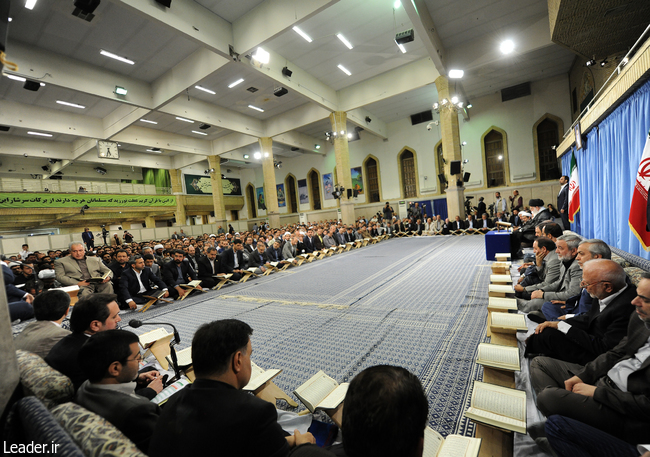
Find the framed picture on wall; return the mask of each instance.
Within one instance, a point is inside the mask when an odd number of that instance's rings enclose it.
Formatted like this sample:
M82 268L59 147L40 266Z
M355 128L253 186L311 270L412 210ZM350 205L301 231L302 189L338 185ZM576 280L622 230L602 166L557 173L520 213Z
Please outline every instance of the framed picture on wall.
M579 121L574 128L576 149L582 149L582 137L580 123Z

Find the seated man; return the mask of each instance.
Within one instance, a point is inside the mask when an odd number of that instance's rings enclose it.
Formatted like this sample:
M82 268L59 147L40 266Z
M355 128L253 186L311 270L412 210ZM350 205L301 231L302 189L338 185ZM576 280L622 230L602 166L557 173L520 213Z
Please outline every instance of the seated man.
M622 267L612 260L596 259L584 263L582 284L591 296L596 299L589 313L580 315L560 322L545 322L537 326L535 333L529 337L526 343L526 358L541 355L583 365L616 346L625 336L630 315L634 309L630 302L636 297L636 287L626 284L626 274Z
M68 313L70 302L70 297L66 292L59 290L50 290L43 293L34 298L33 304L35 321L28 324L14 340L14 344L15 348L31 352L36 354L43 358L47 356L53 346L60 340L71 333L69 330L61 328L61 324Z
M54 264L56 275L56 279L64 286L78 285L80 288L78 295L79 299L94 293L102 293L113 294L113 288L111 282L113 272L97 257L86 257L84 246L82 242L72 242L70 245L70 255L56 260ZM107 272L109 275L103 282L91 283L86 280L95 277L103 277Z
M453 234L462 234L465 227L465 226L464 222L460 219L460 216L456 216L450 227L450 231L451 230Z
M232 248L230 248L225 250L220 254L219 263L222 273L231 274L230 280L234 281L238 281L241 279L245 266L245 262L243 256L243 245L240 239L234 239Z
M531 293L531 300L518 299L518 309L526 313L540 310L545 302L549 302L553 300L563 301L580 293L580 282L582 278L582 272L576 259L578 246L581 240L577 235L563 235L557 239L556 246L557 255L562 263L558 280L543 289L536 290Z
M219 273L219 263L217 257L217 250L213 247L208 247L206 250L206 255L202 256L198 261L198 279L202 281L202 287L212 288L218 283L217 279L213 277Z
M151 271L154 275L160 279L162 279L161 273L161 269L158 263L156 263L155 258L152 254L146 254L142 256L145 263L145 266L151 269Z
M469 214L468 216L467 214L467 219L464 223L466 233L471 234L476 234L480 233L479 229L480 225L476 222L471 214Z
M123 309L136 309L138 305L146 304L150 299L144 296L150 296L157 291L151 287L152 283L157 286L157 290L164 291L163 298L169 297L168 289L165 283L154 275L149 268L145 266L144 259L136 256L135 260L129 262L130 267L123 271L119 285L120 291L119 297L123 302Z
M7 297L10 318L12 322L16 320L26 320L31 319L34 315L34 311L31 303L33 302L34 296L16 287L13 283L15 278L9 266L3 261L2 263L3 276Z
M519 283L514 286L517 297L529 300L530 296L533 291L543 289L549 286L559 279L560 274L561 262L556 253L556 245L551 239L544 237L538 237L533 244L533 250L535 254L536 260L534 275L538 280L530 280L525 283ZM522 275L519 280L525 280L527 276Z
M254 252L249 255L248 266L256 268L254 273L260 275L264 273L268 267L267 265L270 261L267 255L266 243L258 241L257 248ZM292 246L288 242L285 246Z
M266 255L269 262L282 262L284 259L282 255L282 251L280 247L280 243L278 240L274 240L273 245L266 249Z
M307 235L303 237L302 241L299 245L298 250L305 253L312 253L315 249L314 250L313 237L313 231L312 229L308 229L306 234Z
M487 213L482 213L481 218L478 222L478 228L481 232L486 233L490 231L490 230L494 228L494 224L492 220L488 218L488 217Z
M135 394L136 380L141 357L138 336L132 332L119 330L109 330L95 335L82 346L78 355L78 362L83 369L88 379L82 384L75 396L76 403L108 420L138 447L143 452L147 453L150 439L160 415L160 407L146 398ZM150 385L155 390L162 390L162 376L157 376Z
M323 241L323 243L324 247L329 248L336 247L337 243L337 241L334 237L335 233L335 228L336 227L332 226L328 234L324 236ZM292 241L295 237L295 235L292 239ZM295 257L295 255L292 256Z
M187 284L196 279L197 275L188 262L183 261L185 255L182 250L173 250L173 261L165 264L162 275L164 281L168 288L169 294L174 299L183 297L186 294L190 292L190 290L180 287L180 284Z
M149 453L150 457L166 456L196 456L217 445L219 456L254 456L285 457L291 448L306 443L314 443L314 437L309 433L301 434L296 430L294 436L286 436L277 421L277 413L274 405L241 390L250 381L252 348L250 338L252 330L249 325L239 320L227 319L204 324L195 333L192 343L192 358L196 380L170 398L164 409L152 438Z
M292 261L298 254L298 241L296 237L292 236L288 242L284 246L282 250L282 255L285 260ZM329 236L325 236L324 240L326 243Z
M424 432L428 419L428 401L418 377L403 368L394 366L381 365L367 368L353 378L345 398L342 422L344 455L340 451L340 446L335 446L331 449L336 455L352 457L418 457L422 455L424 443Z
M314 233L313 241L314 249L315 251L319 251L323 249L324 248L323 239L323 229L320 227L318 227L315 234ZM288 238L285 244L285 245L288 244ZM284 245L283 247L284 250Z
M120 249L115 252L115 260L110 263L108 267L113 273L112 278L112 282L113 290L118 296L118 302L121 306L124 302L125 298L121 296L120 285L121 276L129 267L128 263L130 259L130 257L126 250Z
M637 286L637 296L632 302L637 311L631 314L625 338L614 348L584 366L539 356L531 364L531 383L537 394L537 407L547 417L557 414L580 421L632 444L648 443L650 426L650 364L646 363L650 352L650 275L645 274Z

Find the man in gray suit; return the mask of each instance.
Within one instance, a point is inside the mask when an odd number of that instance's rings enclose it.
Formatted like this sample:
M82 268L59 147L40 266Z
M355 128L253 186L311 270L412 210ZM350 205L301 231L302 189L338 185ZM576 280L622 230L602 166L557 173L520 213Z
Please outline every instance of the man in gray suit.
M45 358L55 344L70 333L72 333L68 330L61 328L61 324L69 312L70 298L68 294L60 290L51 290L42 293L35 297L33 302L34 314L36 321L29 323L16 338L14 344L16 348L34 353L43 358Z
M581 290L580 283L582 279L582 271L579 264L575 259L577 255L577 250L581 240L577 235L564 235L558 238L557 237L556 248L557 255L562 263L560 270L560 276L558 280L543 289L533 291L531 295L531 300L518 299L518 309L527 313L541 309L544 303L554 300L559 300L564 301L573 296L579 295Z
M54 263L56 278L63 286L79 285L80 288L78 296L80 299L88 295L95 293L107 293L112 294L113 290L111 280L113 273L98 257L86 257L83 243L79 242L72 242L69 248L71 255L57 260ZM110 275L102 282L87 282L91 277L103 277L107 272Z
M632 302L636 309L630 317L626 337L615 347L584 366L545 357L538 357L531 364L531 383L537 394L537 407L547 417L557 414L579 421L606 432L632 444L647 443L650 429L650 348L650 276L646 273L637 288L637 296Z
M149 442L161 412L159 406L146 398L135 394L135 381L138 376L139 363L142 359L139 349L139 338L134 333L124 330L110 330L93 335L81 348L78 355L78 362L83 368L88 378L77 391L75 402L108 420L144 452L148 452ZM158 374L149 386L158 392L162 390L162 378Z

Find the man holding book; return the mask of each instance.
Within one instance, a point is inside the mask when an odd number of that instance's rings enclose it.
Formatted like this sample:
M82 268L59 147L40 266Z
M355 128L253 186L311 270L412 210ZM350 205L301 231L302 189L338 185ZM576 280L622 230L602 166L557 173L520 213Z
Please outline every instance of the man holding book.
M71 255L55 260L54 265L56 276L56 280L64 286L78 285L80 288L78 295L80 299L88 295L96 293L104 293L113 294L113 288L111 282L113 272L97 257L86 257L83 243L79 242L72 242L69 247Z
M253 329L244 322L231 318L202 325L195 333L192 343L192 359L196 380L190 385L171 397L165 407L152 438L149 456L195 456L204 454L206 449L214 449L218 455L236 455L282 457L287 456L292 448L300 446L300 450L308 450L315 441L310 433L301 434L296 430L293 436L287 436L278 423L274 405L242 391L249 381L251 374L251 360L252 348L250 338Z
M122 273L119 286L120 290L120 299L124 301L125 308L136 309L138 304L146 304L150 299L145 297L162 292L162 298L167 298L169 294L167 286L163 281L153 274L150 268L145 267L144 259L141 257L136 257L136 259L129 262L129 266ZM152 289L151 284L157 285L157 289Z

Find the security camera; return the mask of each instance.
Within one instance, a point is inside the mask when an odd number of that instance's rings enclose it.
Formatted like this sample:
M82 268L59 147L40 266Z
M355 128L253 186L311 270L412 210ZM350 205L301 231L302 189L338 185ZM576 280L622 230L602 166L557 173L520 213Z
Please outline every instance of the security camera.
M427 124L427 130L429 131L431 130L433 125L439 126L437 125L439 125L439 121L434 121Z

